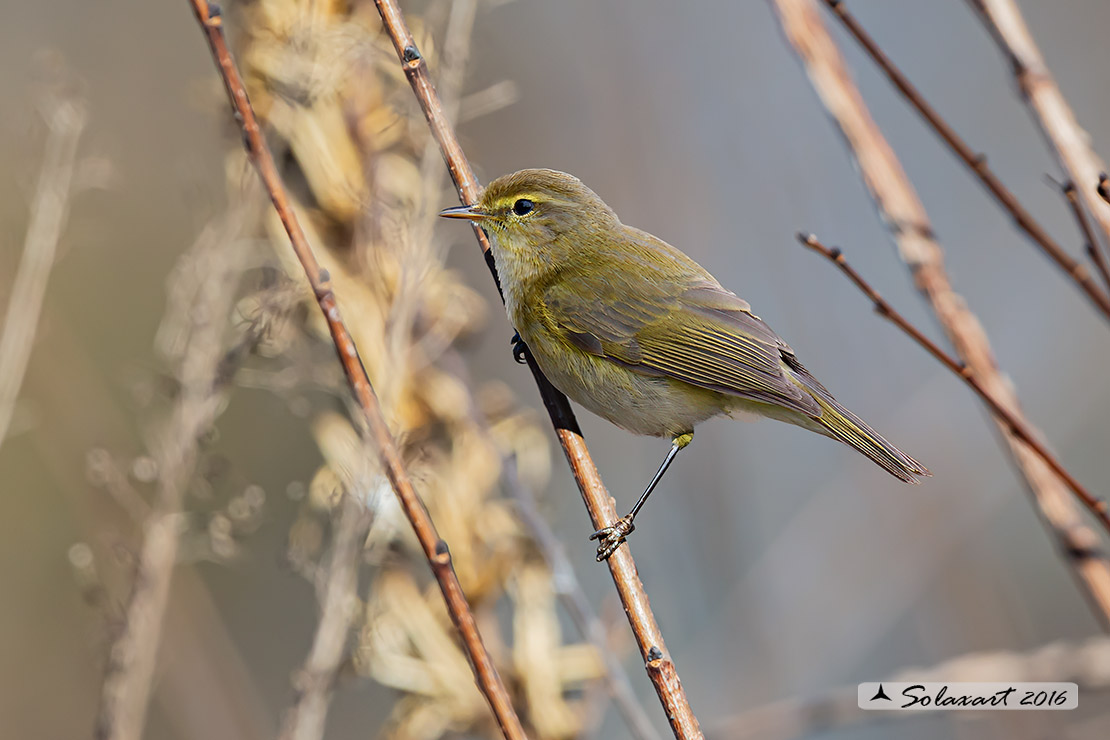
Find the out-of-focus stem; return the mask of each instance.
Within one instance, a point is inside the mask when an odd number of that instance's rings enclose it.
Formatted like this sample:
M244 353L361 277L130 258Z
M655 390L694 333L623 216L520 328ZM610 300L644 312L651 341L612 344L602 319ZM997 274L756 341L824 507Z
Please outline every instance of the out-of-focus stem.
M360 502L348 494L344 498L335 521L335 533L328 565L322 576L319 620L308 657L294 680L297 697L285 716L280 740L320 740L325 737L324 731L332 691L346 652L347 639L356 614L353 603L357 601L358 581L358 563L362 545L370 522L370 514Z
M980 14L998 45L1007 58L1022 96L1068 177L1076 185L1078 196L1105 236L1110 239L1110 205L1097 196L1096 186L1106 166L1091 147L1089 134L1079 125L1071 108L1062 94L1029 30L1014 0L968 0L969 4Z
M828 33L815 0L772 0L784 33L802 62L816 92L839 129L903 261L907 264L919 291L928 302L966 369L1000 406L1027 428L1029 438L1041 439L1041 433L1025 419L1015 392L998 368L985 331L962 297L952 288L943 260L943 253L923 205L893 151L872 118L836 44ZM1110 567L1098 537L1085 523L1062 477L999 416L994 418L1027 485L1043 521L1057 542L1062 555L1103 627L1110 630ZM1106 521L1105 504L1097 504L1102 522Z
M628 677L619 661L607 644L605 627L585 595L563 546L538 509L533 492L520 480L514 459L506 459L503 464L505 469L504 478L517 503L519 515L530 531L551 573L556 594L582 636L594 646L602 660L605 674L604 679L610 690L614 703L635 740L658 740L658 735L648 719L643 707L637 700Z
M30 221L26 234L22 258L13 283L0 340L0 447L7 435L24 375L29 361L47 284L63 227L66 221L78 141L85 124L85 112L75 101L61 100L50 104L46 112L46 121L49 132L44 159L31 209Z
M391 434L352 337L341 317L329 274L321 269L294 211L272 155L263 137L241 77L231 56L223 31L222 17L218 7L203 0L190 0L190 4L205 35L243 134L248 155L258 172L287 233L327 323L342 366L362 414L370 438L377 448L383 470L393 489L427 559L472 666L477 684L489 704L506 740L523 740L526 736L507 691L485 646L454 569L447 543L440 538L402 463L401 455Z
M1016 224L1087 296L1104 317L1110 319L1110 297L1107 293L1107 287L1098 285L1084 265L1069 255L1047 232L1001 181L989 166L985 155L975 152L925 99L849 12L843 0L823 0L884 73L952 151L967 167L995 199L1010 215ZM1093 243L1092 253L1099 258L1097 243Z

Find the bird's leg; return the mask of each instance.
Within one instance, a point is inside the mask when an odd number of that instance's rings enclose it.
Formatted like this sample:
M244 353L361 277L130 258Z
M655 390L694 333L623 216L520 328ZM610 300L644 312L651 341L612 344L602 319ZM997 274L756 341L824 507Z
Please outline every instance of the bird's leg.
M510 341L513 346L512 352L515 361L519 364L526 364L527 362L525 355L527 349L527 345L521 337L519 332L515 332Z
M597 558L598 562L609 558L635 529L634 519L667 470L679 451L685 447L692 441L693 431L674 437L670 450L645 490L629 513L611 525L595 531L590 537L591 540L598 540Z

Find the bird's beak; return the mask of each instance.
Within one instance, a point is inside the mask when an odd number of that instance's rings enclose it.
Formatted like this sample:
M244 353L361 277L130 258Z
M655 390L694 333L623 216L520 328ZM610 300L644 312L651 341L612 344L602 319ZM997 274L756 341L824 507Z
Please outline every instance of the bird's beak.
M471 206L458 206L445 209L439 213L440 217L478 221L489 217L489 214L480 209L476 204Z

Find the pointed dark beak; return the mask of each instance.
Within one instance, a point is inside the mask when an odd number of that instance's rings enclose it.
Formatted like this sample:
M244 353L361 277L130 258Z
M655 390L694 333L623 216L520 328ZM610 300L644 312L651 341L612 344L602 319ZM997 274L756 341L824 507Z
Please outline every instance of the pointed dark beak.
M447 218L477 221L487 218L489 214L483 211L476 205L472 206L458 206L445 209L439 213L439 216Z

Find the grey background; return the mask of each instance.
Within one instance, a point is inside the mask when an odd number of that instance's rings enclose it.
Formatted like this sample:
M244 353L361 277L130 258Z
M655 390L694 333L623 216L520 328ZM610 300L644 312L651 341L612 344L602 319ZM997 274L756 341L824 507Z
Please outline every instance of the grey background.
M907 489L846 448L785 425L719 420L705 424L646 509L633 542L637 562L692 704L707 728L745 708L983 650L1021 650L1098 631L971 393L871 311L865 299L828 265L798 246L792 234L803 229L844 247L850 260L898 307L938 337L832 128L765 2L611 2L515 0L480 14L468 90L508 78L520 85L520 102L461 128L464 146L484 181L521 167L548 166L576 173L632 225L649 230L686 251L754 306L837 397L932 469L935 479ZM82 151L109 157L117 174L112 189L85 194L76 202L47 298L42 329L24 389L31 419L0 451L0 722L11 737L83 737L91 725L106 638L93 610L82 603L64 556L70 543L90 536L83 456L91 446L134 450L141 431L128 398L129 382L156 369L150 343L162 308L166 271L223 199L224 109L208 92L213 66L186 3L42 1L12 8L0 33L0 276L15 270L43 136L33 107L42 49L54 49L83 80L92 116ZM1082 297L1033 249L835 26L865 97L923 198L944 247L952 280L982 321L1027 410L1073 472L1097 491L1105 480L1108 335ZM965 3L858 2L849 6L894 59L1060 241L1079 252L1079 237L1063 201L1042 179L1058 171L1012 87L1006 64ZM252 557L232 567L202 568L267 710L276 718L290 696L288 678L308 647L315 611L309 584L276 566L289 522L276 513L254 540ZM1105 78L1110 5L1096 0L1024 1L1021 9L1075 112L1098 146L1110 141ZM310 474L319 461L302 424L264 394L240 390L221 426L224 442L244 475L275 491ZM1107 726L1095 695L1077 712L956 724L940 717L896 728L905 737L1104 736ZM581 412L586 438L621 509L630 505L666 449L666 442L633 437ZM547 493L548 510L594 600L612 599L612 586L585 539L590 528L569 474L560 463ZM332 738L372 735L391 695L365 681L339 695L329 728ZM496 309L484 343L471 353L473 372L504 378L538 407L528 374L510 361L507 323ZM493 304L496 295L465 231L442 228L451 258ZM661 729L665 724L634 656L628 658L633 680ZM886 728L868 728L836 737L886 737Z

